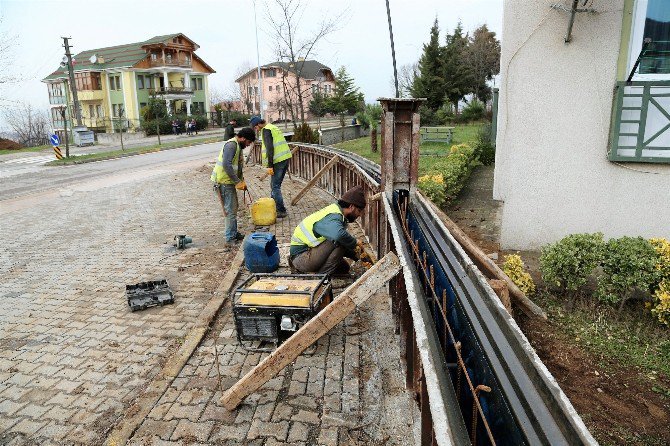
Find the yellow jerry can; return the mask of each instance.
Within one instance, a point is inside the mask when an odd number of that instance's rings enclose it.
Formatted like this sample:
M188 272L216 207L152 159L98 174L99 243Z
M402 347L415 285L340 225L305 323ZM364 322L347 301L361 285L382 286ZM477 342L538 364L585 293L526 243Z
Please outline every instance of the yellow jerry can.
M264 198L260 198L253 203L251 207L251 214L254 225L261 226L273 225L276 221L276 205L274 199L265 197Z

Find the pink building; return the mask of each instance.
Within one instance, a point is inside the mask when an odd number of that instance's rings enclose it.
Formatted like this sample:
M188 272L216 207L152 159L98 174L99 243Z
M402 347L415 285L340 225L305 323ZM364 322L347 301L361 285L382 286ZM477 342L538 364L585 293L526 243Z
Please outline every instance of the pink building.
M264 117L269 122L288 119L292 119L291 107L293 110L296 121L300 121L299 97L301 92L306 121L317 118L309 112L309 104L314 94L320 91L324 96L332 93L335 85L333 72L330 68L314 60L300 60L294 64L286 62L275 62L261 66L261 80L260 87L263 93ZM260 99L257 72L257 68L254 68L236 80L239 86L243 111L256 114L260 111L259 103ZM300 83L298 92L298 77Z

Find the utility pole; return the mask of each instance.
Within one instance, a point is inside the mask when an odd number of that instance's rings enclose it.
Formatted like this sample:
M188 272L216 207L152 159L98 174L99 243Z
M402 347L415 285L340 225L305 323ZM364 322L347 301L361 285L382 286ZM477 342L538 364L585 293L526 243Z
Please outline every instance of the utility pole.
M64 130L66 149L66 158L69 158L69 141L67 125L66 111L66 107L61 106L59 109L60 112L64 122ZM67 89L67 85L66 83L66 87Z
M256 9L256 1L254 0L254 19L256 39L257 55L257 71L258 79L259 101L259 114L262 119L265 115L263 108L263 94L261 77L260 58L259 51L258 30L257 26Z
M72 56L70 52L69 37L62 37L64 43L65 53L67 60L67 65L69 77L73 98L75 117L77 121L77 126L82 126L82 121L77 92L72 62Z

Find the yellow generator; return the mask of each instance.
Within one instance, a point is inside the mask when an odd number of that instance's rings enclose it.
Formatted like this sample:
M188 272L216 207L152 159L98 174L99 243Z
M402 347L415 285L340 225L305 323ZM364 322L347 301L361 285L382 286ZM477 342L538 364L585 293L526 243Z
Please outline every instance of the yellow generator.
M244 343L251 341L265 341L277 345L296 331L323 308L332 301L332 287L326 275L311 274L266 274L256 273L235 289L233 297L233 310L238 340L243 347L255 351L269 351L273 348L253 347Z

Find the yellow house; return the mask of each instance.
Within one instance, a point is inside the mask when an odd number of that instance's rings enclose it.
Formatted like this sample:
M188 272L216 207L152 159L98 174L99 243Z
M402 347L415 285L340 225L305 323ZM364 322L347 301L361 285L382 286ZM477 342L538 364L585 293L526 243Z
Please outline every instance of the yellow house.
M208 86L208 75L216 72L194 52L200 47L182 33L154 37L142 42L84 51L73 56L74 79L81 115L81 123L77 122L73 106L72 91L69 85L67 65L63 64L43 80L47 85L51 107L51 117L54 131L63 136L65 125L70 129L74 126L83 125L96 132L135 131L141 128L142 120L140 111L152 96L164 99L171 113L188 115L205 114L210 106L210 96Z

